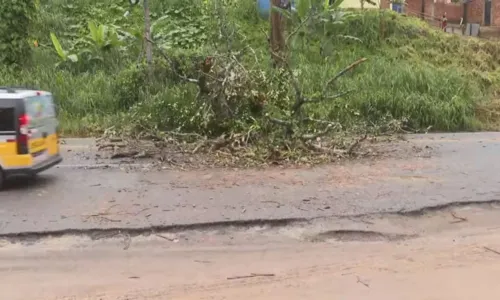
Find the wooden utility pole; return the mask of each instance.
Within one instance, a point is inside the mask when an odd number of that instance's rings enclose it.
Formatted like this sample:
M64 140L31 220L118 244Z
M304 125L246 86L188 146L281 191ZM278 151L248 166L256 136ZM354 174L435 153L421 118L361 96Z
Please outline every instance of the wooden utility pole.
M281 8L281 0L268 0L271 1L270 25L271 29L270 42L271 46L272 56L275 66L280 65L283 61L282 62L283 56L283 51L285 47L285 41L283 33L283 23L281 14L277 11L271 8L273 7L277 7Z

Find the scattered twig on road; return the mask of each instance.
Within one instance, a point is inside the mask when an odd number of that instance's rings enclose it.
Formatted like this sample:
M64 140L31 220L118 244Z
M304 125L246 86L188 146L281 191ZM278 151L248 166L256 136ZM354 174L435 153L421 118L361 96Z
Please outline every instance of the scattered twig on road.
M369 284L362 281L359 276L355 276L357 277L357 283L361 283L362 284L366 287L368 288L370 287Z
M111 209L115 207L121 205L119 204L114 204L112 205L105 210L106 211L104 211L107 215Z
M86 215L82 215L83 219L84 217L86 222L88 220L91 218L96 218L110 222L120 222L123 220L111 219L107 217L105 217L110 215L110 210L115 207L121 205L119 204L114 204L104 210L103 212L94 214Z
M211 261L201 260L194 260L194 262L208 264L213 263Z
M277 204L277 206L278 208L282 206L285 206L281 203L276 201L261 201L261 203L270 203Z
M484 249L493 253L500 255L500 252L491 248L484 246L483 245L483 249Z
M122 220L111 219L101 215L98 215L93 217L98 217L104 220L111 222L121 222Z
M104 220L110 222L115 222L117 223L123 221L121 220L111 219L105 216L105 215L109 215L106 213L98 213L100 214L85 215L81 216L85 218L85 221L89 220L91 218L98 218L102 220Z
M309 211L309 210L301 208L300 206L293 206L297 209L303 211Z
M131 238L130 234L126 233L123 235L125 235L124 242L124 246L123 250L128 250L131 244L132 239Z
M247 278L260 277L274 277L275 275L276 274L268 273L251 273L250 275L236 276L232 277L228 277L227 280L245 279Z
M137 151L129 151L125 152L122 152L116 153L112 155L111 155L110 159L114 159L125 158L133 157L139 154L139 152Z
M457 220L450 222L451 224L464 222L468 221L468 219L463 217L458 216L453 212L451 212L452 217Z
M176 239L167 237L160 234L154 233L154 235L163 239L173 242L175 242Z

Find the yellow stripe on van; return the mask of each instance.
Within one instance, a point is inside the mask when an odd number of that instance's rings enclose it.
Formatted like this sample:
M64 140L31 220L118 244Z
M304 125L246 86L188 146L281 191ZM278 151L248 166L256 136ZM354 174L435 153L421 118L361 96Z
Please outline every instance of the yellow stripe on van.
M20 168L31 167L33 160L31 155L17 155L17 143L13 142L9 142L3 141L5 142L0 142L0 156L2 159L2 165L1 167L6 169L13 168Z
M17 155L17 142L8 142L5 140L0 140L0 151L1 163L0 167L7 169L14 168L29 168L33 166L33 158L31 154L21 155ZM46 149L48 154L51 156L59 154L60 150L58 142L58 138L57 134L51 134L45 138L35 139L30 141L31 153Z

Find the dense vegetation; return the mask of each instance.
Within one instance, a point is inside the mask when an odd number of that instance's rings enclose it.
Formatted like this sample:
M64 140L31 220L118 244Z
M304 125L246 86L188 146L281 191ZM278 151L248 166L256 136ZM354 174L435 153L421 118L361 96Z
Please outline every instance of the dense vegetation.
M131 6L126 0L41 0L36 2L36 13L30 17L29 38L31 55L22 55L27 59L19 63L5 62L0 70L0 85L26 85L52 91L57 98L63 132L68 135L89 135L101 133L105 130L194 132L206 136L218 136L223 133L238 133L283 136L283 127L304 126L300 133L320 131L326 126L342 130L356 128L383 130L395 120L407 130L431 128L442 131L471 130L485 128L496 118L493 100L500 85L499 60L500 46L495 42L467 39L434 30L418 20L385 11L355 11L327 10L311 19L306 14L293 17L288 23L287 35L293 32L288 41L287 59L290 65L284 69L272 67L267 37L270 24L257 16L255 0L150 0L154 49L153 68L149 72L143 52L144 13L141 5ZM298 92L318 102L302 106L307 121L291 124ZM341 70L361 58L368 60L340 78L327 90L324 85ZM11 24L0 28L0 36L17 26ZM10 45L2 38L0 49L9 49L17 45ZM330 100L331 96L348 91L345 96Z

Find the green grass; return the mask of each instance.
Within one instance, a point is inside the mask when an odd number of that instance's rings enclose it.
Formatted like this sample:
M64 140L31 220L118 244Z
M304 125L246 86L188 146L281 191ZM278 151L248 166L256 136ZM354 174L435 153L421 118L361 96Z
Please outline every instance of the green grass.
M439 131L477 130L487 128L496 121L491 104L500 86L500 46L495 42L461 38L437 31L416 19L384 12L370 10L357 15L338 28L336 34L359 38L362 42L336 37L334 46L327 57L321 56L319 46L309 45L293 45L292 64L297 73L297 78L306 94L314 94L321 90L325 82L343 68L361 57L367 57L368 61L341 79L332 91L354 90L350 95L332 102L325 102L308 106L308 112L314 117L340 121L347 128L361 123L376 124L392 119L405 119L408 127L418 129L430 127ZM51 30L60 36L64 47L71 48L76 35L85 33L85 19L94 18L103 22L107 20L124 27L138 30L142 27L140 11L135 11L129 19L122 16L129 7L116 0L109 10L90 0L75 1L57 0L44 3L32 35L40 41L41 47L32 50L35 64L32 68L16 72L0 69L0 84L29 85L52 91L57 99L63 132L67 135L90 135L97 134L108 128L123 129L133 124L138 127L148 126L171 130L210 132L200 114L195 85L175 81L168 66L158 59L155 85L145 87L143 70L135 67L141 47L141 43L129 44L126 51L116 51L101 64L94 66L55 68L58 58L50 43L49 34ZM272 77L265 34L268 24L258 19L253 0L240 1L228 8L228 20L234 23L238 31L238 41L249 44L253 50L252 54L244 58L245 67L260 70ZM258 85L267 96L270 112L282 105L290 105L294 99L291 84L277 80L266 85ZM207 40L191 50L173 49L168 53L187 53L187 57L213 55L214 49ZM151 7L155 16L160 16L170 7L166 1L152 1L163 4ZM231 124L250 124L247 117ZM69 29L68 24L81 24L74 29ZM179 8L188 1L176 1ZM207 24L206 30L214 28L212 24ZM69 3L73 6L68 15Z

